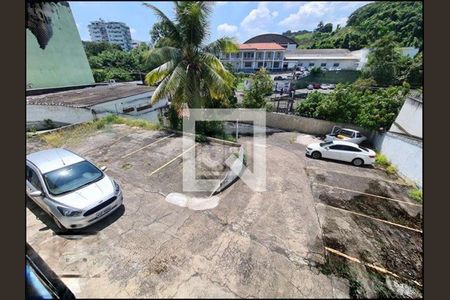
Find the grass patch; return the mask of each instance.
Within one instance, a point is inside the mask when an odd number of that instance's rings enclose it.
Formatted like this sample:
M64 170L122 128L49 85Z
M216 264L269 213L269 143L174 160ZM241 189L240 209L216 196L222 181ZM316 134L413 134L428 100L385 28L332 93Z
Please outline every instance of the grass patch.
M375 166L381 167L381 168L385 170L387 174L392 175L397 175L397 168L393 165L391 163L386 156L380 153L377 153L376 155L375 162Z
M422 190L416 187L417 188L410 189L408 192L408 196L414 200L420 203L422 203Z
M84 123L74 127L41 135L40 138L45 142L50 145L54 147L60 147L64 145L69 145L77 143L88 135L106 127L107 125L114 124L124 124L133 127L138 127L143 128L149 130L156 130L160 128L160 126L149 122L145 120L131 119L120 117L116 115L108 115L106 117L92 121Z
M385 168L391 165L389 161L386 156L380 153L377 153L376 156L375 161L375 165L382 167L386 167Z

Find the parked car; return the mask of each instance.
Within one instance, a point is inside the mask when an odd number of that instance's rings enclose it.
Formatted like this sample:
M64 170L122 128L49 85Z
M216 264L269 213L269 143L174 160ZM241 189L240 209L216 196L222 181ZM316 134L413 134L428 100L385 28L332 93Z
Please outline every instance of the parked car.
M321 84L319 83L313 83L313 88L316 89L320 89L321 88Z
M307 87L308 90L313 90L314 88L312 84L309 84Z
M293 79L293 75L287 75L286 78L288 80L292 80Z
M336 85L334 84L329 84L329 89L335 89Z
M276 76L275 75L274 80L283 80L283 77L281 76Z
M123 199L121 188L115 181L104 173L106 167L98 168L87 160L68 150L61 148L55 148L32 153L26 156L26 193L32 200L51 216L59 228L64 230L82 228L101 220L121 206Z
M306 149L306 155L316 159L324 158L342 161L349 162L356 166L373 165L375 158L376 153L372 150L358 145L354 143L349 142L337 141L328 141L330 142L317 143L309 144Z
M324 140L326 142L336 140L340 140L354 143L359 144L368 138L362 135L359 131L351 129L345 128L341 128L337 126L334 126L330 134L327 134Z
M329 85L327 84L322 84L321 87L321 89L328 90L329 89Z

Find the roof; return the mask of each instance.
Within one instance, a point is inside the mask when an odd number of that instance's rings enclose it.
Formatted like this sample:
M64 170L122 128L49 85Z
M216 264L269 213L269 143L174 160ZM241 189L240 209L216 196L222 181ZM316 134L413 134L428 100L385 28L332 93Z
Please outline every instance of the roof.
M65 166L74 164L86 160L81 157L77 155L72 152L62 148L55 148L32 153L26 156L26 159L36 166L40 171L44 174L57 169L61 168Z
M239 47L240 50L284 50L286 49L276 43L246 43L248 44L243 43L245 44L240 44Z
M293 44L298 45L298 43L292 39L283 35L270 33L271 34L262 34L249 39L243 44L260 43L268 43L287 44Z
M26 100L27 104L44 105L59 105L73 107L89 107L94 105L119 99L154 91L156 87L141 85L139 85L134 82L129 82L127 83L119 83L108 85L104 85L60 92L43 94L41 95L27 96Z
M294 60L295 59L345 59L356 60L359 58L353 55L351 51L347 49L297 49L295 50L287 50L285 53L285 59L289 60L290 59Z
M331 141L333 142L333 144L345 145L350 146L354 146L359 147L358 144L352 142L344 141L336 140Z

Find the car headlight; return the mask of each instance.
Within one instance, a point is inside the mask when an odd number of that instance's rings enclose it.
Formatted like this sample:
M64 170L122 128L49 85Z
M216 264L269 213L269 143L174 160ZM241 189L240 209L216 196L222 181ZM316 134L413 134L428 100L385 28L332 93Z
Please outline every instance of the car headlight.
M59 206L57 206L57 208L61 213L64 216L73 217L81 215L82 211L76 210L74 210L67 208Z
M119 193L120 189L120 187L116 181L115 180L111 180L113 181L114 189L116 193Z

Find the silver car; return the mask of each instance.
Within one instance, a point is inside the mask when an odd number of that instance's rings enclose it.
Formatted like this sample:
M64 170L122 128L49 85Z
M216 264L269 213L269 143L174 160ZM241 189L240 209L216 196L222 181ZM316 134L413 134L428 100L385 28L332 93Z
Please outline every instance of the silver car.
M53 218L60 229L76 229L88 226L104 218L122 205L123 198L120 186L103 172L105 168L100 169L87 160L66 149L59 148L40 151L26 156L26 194Z

